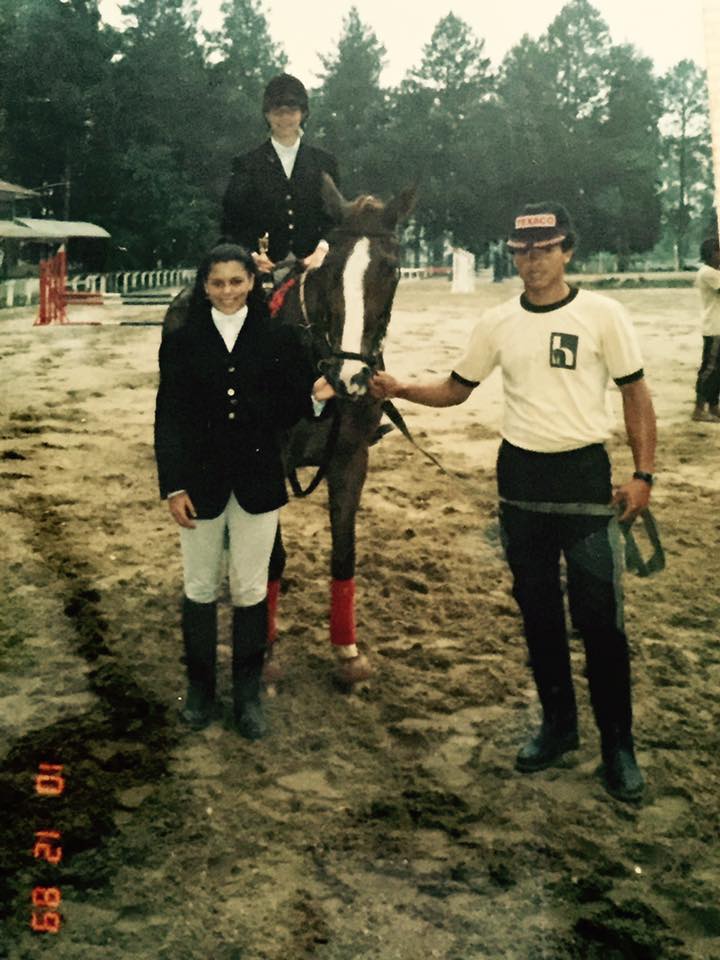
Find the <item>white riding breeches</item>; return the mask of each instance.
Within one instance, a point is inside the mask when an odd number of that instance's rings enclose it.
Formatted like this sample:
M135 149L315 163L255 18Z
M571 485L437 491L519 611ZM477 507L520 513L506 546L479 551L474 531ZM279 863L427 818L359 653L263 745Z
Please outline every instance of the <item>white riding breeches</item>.
M223 563L227 529L229 537L228 574L231 600L234 606L252 606L262 601L266 595L269 562L279 518L279 509L259 514L251 514L243 510L232 493L224 510L217 518L195 520L195 528L180 528L185 596L196 603L209 603L217 600L221 590L224 571Z

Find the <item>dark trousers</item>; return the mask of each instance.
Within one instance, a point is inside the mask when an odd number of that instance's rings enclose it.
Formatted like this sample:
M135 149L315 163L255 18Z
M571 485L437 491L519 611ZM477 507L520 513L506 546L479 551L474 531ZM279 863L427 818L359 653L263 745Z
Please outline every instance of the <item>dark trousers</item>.
M696 396L698 404L707 403L713 406L717 406L720 398L720 336L703 336L703 351L701 364L698 374L696 385Z
M545 719L564 728L575 723L575 705L560 567L561 554L565 557L570 618L584 642L591 700L598 727L603 734L629 734L632 726L629 649L622 623L622 600L620 577L610 539L607 517L539 513L502 503L501 526L507 559L513 576L513 594L521 610L532 669ZM583 476L595 477L590 485L601 492L587 502L602 502L605 482L609 496L609 464L604 450L595 446L566 454L529 454L516 448L509 450L504 443L497 469L501 495L524 501L573 502L567 494L575 479L576 501L583 501L583 484L576 481ZM526 459L524 472L518 478L517 467ZM529 476L535 477L531 488L524 487Z

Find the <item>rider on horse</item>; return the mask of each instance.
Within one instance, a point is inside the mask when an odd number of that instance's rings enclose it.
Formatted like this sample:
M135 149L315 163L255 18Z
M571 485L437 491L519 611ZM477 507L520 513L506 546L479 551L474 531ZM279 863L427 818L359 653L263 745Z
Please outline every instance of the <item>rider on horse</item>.
M223 199L222 231L224 236L255 252L254 258L261 273L270 273L276 264L287 259L300 259L307 268L319 268L329 247L325 238L333 224L322 206L322 177L325 172L338 184L337 162L331 154L307 143L302 128L309 115L308 96L302 81L288 74L282 74L269 81L264 93L262 108L271 136L258 147L235 158L231 177ZM269 245L267 252L257 250L259 238L267 237Z

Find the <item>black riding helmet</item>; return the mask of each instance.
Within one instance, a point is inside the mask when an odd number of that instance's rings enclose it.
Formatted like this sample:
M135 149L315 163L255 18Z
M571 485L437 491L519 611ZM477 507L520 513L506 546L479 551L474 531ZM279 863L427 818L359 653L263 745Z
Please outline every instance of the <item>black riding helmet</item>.
M302 82L294 76L284 73L271 79L264 90L262 110L264 115L273 109L283 106L298 108L303 113L303 122L309 114L309 108L307 92Z

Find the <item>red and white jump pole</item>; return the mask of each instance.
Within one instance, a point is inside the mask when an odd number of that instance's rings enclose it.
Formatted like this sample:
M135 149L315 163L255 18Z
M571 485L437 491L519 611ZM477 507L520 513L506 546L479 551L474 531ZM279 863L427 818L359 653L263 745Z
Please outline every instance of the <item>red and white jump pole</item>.
M40 292L38 316L34 325L46 325L54 323L59 323L63 324L67 322L66 301L65 293L67 278L67 260L65 246L61 245L56 255L40 262Z

